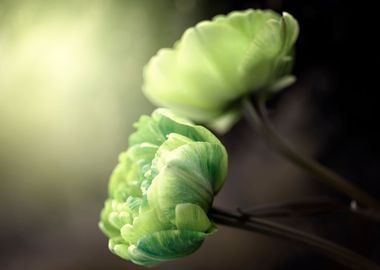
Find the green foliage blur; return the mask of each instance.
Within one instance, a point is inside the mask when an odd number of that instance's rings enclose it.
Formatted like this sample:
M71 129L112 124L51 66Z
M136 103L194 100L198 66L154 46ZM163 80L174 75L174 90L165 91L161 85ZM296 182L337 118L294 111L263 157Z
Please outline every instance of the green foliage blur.
M160 47L169 47L180 35L185 28L197 21L198 8L194 1L100 0L84 1L0 0L0 207L1 216L0 229L0 264L2 269L36 269L101 268L101 260L93 261L94 256L113 256L107 252L106 241L97 228L100 210L104 202L109 175L116 164L118 154L127 147L127 139L132 130L132 125L142 113L150 113L153 108L141 93L142 67Z

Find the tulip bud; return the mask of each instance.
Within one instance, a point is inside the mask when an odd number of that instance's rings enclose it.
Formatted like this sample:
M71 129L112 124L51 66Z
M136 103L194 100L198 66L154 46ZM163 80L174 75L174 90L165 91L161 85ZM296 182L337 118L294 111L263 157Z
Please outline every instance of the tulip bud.
M268 94L285 87L294 81L294 77L289 74L293 63L293 47L298 35L298 22L289 14L284 12L282 16L274 12L259 10L248 10L241 12L233 12L226 16L217 16L211 21L204 21L187 30L172 49L162 49L149 61L144 70L144 81L143 90L147 97L155 104L169 108L182 115L199 122L219 124L220 129L225 130L236 120L239 115L236 101L244 96L260 92Z
M207 213L211 206L215 195L223 185L227 169L227 154L225 149L218 139L204 127L195 125L188 121L178 117L166 109L158 109L149 117L143 115L135 125L138 130L129 137L129 149L120 155L119 163L111 176L109 187L109 196L101 213L100 229L109 237L109 247L112 252L123 258L141 265L153 265L161 262L175 259L192 253L199 248L206 236L215 232L216 228L208 218Z

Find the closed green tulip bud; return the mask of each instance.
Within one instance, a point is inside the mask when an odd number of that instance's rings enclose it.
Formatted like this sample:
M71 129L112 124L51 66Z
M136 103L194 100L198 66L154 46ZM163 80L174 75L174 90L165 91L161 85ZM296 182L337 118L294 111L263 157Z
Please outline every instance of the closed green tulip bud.
M274 12L259 10L249 10L241 12L233 12L226 16L217 16L211 21L204 21L187 30L172 49L162 49L149 61L144 70L144 82L143 89L147 97L155 104L169 108L180 114L193 120L208 123L220 123L220 129L227 129L238 116L237 102L241 97L255 93L262 92L269 94L292 83L294 78L290 73L293 61L293 49L299 30L297 21L289 14L284 12L282 16Z
M206 236L215 232L215 227L206 215L211 206L214 196L222 186L227 172L227 154L225 149L218 139L204 127L195 125L188 121L178 117L168 110L164 109L157 109L150 117L143 115L135 125L138 130L129 137L129 149L120 155L119 162L110 179L108 198L101 213L100 229L109 237L109 247L112 252L123 258L141 265L153 265L161 262L175 259L192 253L199 248Z

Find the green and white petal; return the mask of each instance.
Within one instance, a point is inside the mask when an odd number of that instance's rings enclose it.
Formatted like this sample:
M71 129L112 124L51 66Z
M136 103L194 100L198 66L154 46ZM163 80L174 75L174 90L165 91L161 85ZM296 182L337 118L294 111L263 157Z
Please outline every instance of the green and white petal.
M110 251L122 258L127 260L129 259L128 252L129 245L120 237L114 237L109 240L108 246Z
M101 212L100 217L99 227L104 234L108 237L110 238L115 237L120 235L120 233L119 229L112 224L111 223L109 220L109 216L112 210L112 199L107 199L105 203L105 205Z
M181 146L163 157L164 161L158 162L163 166L158 169L159 173L154 179L147 193L149 202L157 207L161 219L167 219L175 225L175 205L183 203L192 203L197 204L206 210L208 210L215 194L223 184L227 168L227 159L224 148L218 144L214 144L202 142L193 142L193 143Z
M152 169L155 173L153 174L157 175L159 171L159 169L166 165L166 158L170 153L172 151L183 145L185 145L194 142L194 141L184 136L177 133L172 133L167 136L167 140L160 146L153 161L152 162Z
M223 145L219 144L204 142L189 142L188 144L178 147L165 155L157 155L154 161L157 171L167 167L174 170L179 170L178 174L189 175L193 175L192 180L199 182L200 181L211 185L212 191L216 194L220 189L224 182L227 172L228 166L227 153ZM158 152L160 152L160 148Z
M204 210L199 206L195 204L187 203L183 203L185 204L180 204L176 205L175 214L176 223L176 227L181 230L189 230L194 231L205 232L209 231L212 227L212 223L208 218Z
M160 108L153 111L152 117L157 123L160 130L165 137L171 133L177 133L181 135L185 136L195 141L201 141L213 143L220 143L220 141L207 129L199 125L195 125L191 122L185 118L179 117L171 111L167 109Z
M151 117L147 116L143 115L145 116L141 116L139 120L134 125L134 127L138 130L129 136L129 145L132 146L136 144L147 143L149 143L157 146L161 144L165 141L165 137L160 131L158 128L157 123Z
M119 163L115 169L111 176L109 187L109 196L120 201L125 201L128 196L142 197L141 188L141 184L145 179L144 175L150 168L152 160L153 159L158 148L158 146L148 143L141 143L133 146L119 156Z
M159 231L171 229L175 229L174 228L173 224L161 222L157 215L157 211L153 208L149 210L142 213L133 220L133 224L128 224L124 225L121 229L121 235L126 242L131 244L135 244L138 240L146 235Z
M108 189L109 197L116 199L122 202L126 200L128 196L141 196L140 185L139 181L141 172L140 173L140 168L137 164L133 162L131 158L128 154L128 152L120 153L119 159L119 163L114 170L110 178L109 187Z
M132 223L132 214L130 209L127 204L128 203L119 203L114 200L112 203L114 205L112 210L109 214L108 219L111 225L112 225L116 228L119 229L126 224L128 224Z
M206 235L205 233L186 230L169 230L165 231L156 232L140 239L136 245L131 245L128 250L129 257L134 263L142 265L152 265L164 261L176 259L193 253L200 247Z
M197 172L192 173L188 171L177 168L164 167L153 181L148 191L148 200L151 205L155 205L159 218L163 222L170 222L171 224L175 224L175 208L177 204L188 202L199 204L202 208L207 209L209 208L213 198L213 193L211 185L204 180L202 175L197 175Z

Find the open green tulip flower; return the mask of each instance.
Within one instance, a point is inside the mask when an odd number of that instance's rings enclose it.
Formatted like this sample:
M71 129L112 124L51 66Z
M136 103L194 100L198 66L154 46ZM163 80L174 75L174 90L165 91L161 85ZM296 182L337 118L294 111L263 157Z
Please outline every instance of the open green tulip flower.
M181 257L190 254L199 248L205 237L215 232L215 225L207 218L207 213L212 204L214 196L223 185L227 169L227 153L220 141L209 131L204 127L195 125L165 109L156 109L151 117L142 116L136 124L137 131L130 136L128 150L120 155L119 162L111 177L109 185L109 197L101 214L100 228L109 238L109 247L112 252L123 258L141 265L151 265Z
M293 59L293 49L299 30L297 21L288 13L278 14L268 10L248 10L241 12L233 12L226 16L217 16L211 21L204 21L187 30L172 49L162 49L149 61L144 70L144 82L143 89L147 97L155 104L169 108L193 120L208 123L221 123L220 129L227 129L237 115L237 101L242 97L253 93L264 92L268 94L288 85L294 81L294 77L290 75Z

